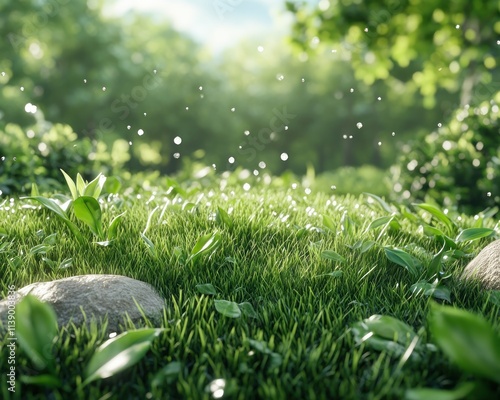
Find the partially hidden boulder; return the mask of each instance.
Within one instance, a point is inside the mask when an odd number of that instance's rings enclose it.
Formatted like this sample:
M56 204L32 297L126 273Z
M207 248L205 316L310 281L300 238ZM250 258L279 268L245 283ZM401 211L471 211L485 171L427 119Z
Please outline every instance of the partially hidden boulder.
M476 279L480 281L485 289L496 290L500 290L500 240L496 240L488 245L467 265L462 274L462 278L467 279Z
M27 294L33 295L42 301L51 305L56 313L59 326L66 325L70 320L77 326L84 322L83 310L89 323L93 315L98 322L107 315L108 321L108 331L119 331L119 324L124 324L124 319L127 314L134 323L142 319L142 313L151 321L160 322L163 313L164 299L160 297L153 287L144 282L120 275L93 274L76 276L47 282L39 282L31 284L20 289L16 293L16 302L20 301ZM8 299L3 299L0 303L0 318L5 328L6 325L8 306ZM141 306L142 312L137 308L136 303Z

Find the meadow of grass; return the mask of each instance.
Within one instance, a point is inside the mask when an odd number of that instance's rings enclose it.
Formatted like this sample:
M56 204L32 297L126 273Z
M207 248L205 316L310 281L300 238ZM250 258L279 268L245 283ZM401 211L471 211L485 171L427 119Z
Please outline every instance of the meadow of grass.
M167 299L161 335L153 341L151 349L140 362L115 376L83 385L84 369L96 347L109 338L101 328L62 327L52 350L57 361L54 373L63 381L59 388L28 384L19 378L15 394L9 393L3 371L8 350L2 345L0 392L3 398L34 399L220 398L283 398L402 399L408 389L420 387L451 389L474 379L446 358L429 333L428 315L433 303L449 304L483 316L499 332L499 302L475 283L463 283L459 278L464 266L490 239L460 240L459 233L466 228L491 228L492 238L498 235L496 220L487 215L475 217L448 213L446 218L423 208L384 203L371 196L338 196L312 192L298 185L261 184L243 188L240 181L220 179L204 185L160 179L157 186L131 184L115 194L102 193L100 200L105 227L117 215L126 212L113 242L100 244L85 225L76 221L85 239L80 242L55 214L29 199L6 198L0 201L0 257L1 297L6 297L9 284L19 288L31 283L84 274L121 274L150 283ZM409 325L419 337L419 344L411 348L402 342L404 354L383 341L378 344L358 335L360 322L374 315L391 316ZM16 357L18 378L40 375L21 348ZM239 317L230 318L215 308L216 299L247 304ZM217 242L212 251L188 259L199 238L209 234ZM444 244L438 234L442 231L457 245L433 263ZM203 294L203 284L212 284L217 294ZM489 388L500 398L500 385L489 382ZM427 269L439 267L433 277ZM399 263L393 261L398 254L403 256Z

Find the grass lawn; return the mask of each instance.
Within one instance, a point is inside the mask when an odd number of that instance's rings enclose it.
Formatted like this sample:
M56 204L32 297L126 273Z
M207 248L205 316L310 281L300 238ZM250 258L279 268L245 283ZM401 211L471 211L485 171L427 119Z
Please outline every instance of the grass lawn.
M65 327L60 331L53 349L57 361L55 374L61 378L63 387L52 389L17 381L16 394L8 393L5 375L7 349L2 345L0 392L3 398L34 399L116 399L217 398L221 393L216 384L223 384L224 398L281 398L404 399L406 389L421 387L452 389L474 379L448 360L429 334L428 313L433 303L444 303L482 315L498 334L500 306L476 284L465 284L458 280L464 266L491 239L455 240L463 229L474 227L495 228L496 220L454 215L445 218L419 208L384 204L367 195L338 197L306 191L302 188L257 185L245 191L240 183L215 182L204 187L167 185L146 189L121 188L119 195L101 195L104 226L115 216L126 211L116 239L110 246L98 245L89 229L77 220L85 240L81 244L62 221L33 201L6 199L0 202L0 256L1 298L6 297L9 284L18 288L34 282L92 273L121 274L151 283L168 301L161 332L141 361L117 375L82 386L85 367L96 348L109 337L94 326L90 329ZM421 339L417 345L389 340L374 341L362 334L360 322L376 314L394 317L411 326ZM439 263L441 286L427 290L433 281L426 272L443 245L436 232L442 232L456 244ZM186 261L200 236L218 232L219 247L192 260ZM225 316L215 308L216 299L247 304L239 318ZM35 376L39 374L21 348L16 356L17 377ZM215 295L202 294L198 285L210 283L217 290ZM490 388L500 399L500 385L490 384ZM154 381L156 373L169 364L161 379ZM413 291L412 285L427 279L418 286L426 290ZM398 255L405 254L399 266L393 259Z

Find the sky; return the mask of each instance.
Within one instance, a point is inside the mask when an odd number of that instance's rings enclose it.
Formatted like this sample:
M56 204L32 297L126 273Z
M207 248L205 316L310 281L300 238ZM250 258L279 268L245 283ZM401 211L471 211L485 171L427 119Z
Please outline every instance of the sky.
M239 41L248 37L281 36L288 32L291 21L291 15L285 12L284 7L285 0L108 0L104 10L106 14L115 16L123 14L129 11L150 13L169 19L176 29L188 34L214 51L218 52L235 44Z

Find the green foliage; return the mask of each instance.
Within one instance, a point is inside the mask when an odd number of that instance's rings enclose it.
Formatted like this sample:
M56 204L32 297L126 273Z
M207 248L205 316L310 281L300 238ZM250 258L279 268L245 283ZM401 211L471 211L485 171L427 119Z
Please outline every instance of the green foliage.
M402 155L398 167L393 168L395 191L406 197L422 200L427 196L449 208L456 206L464 212L473 213L498 204L500 200L500 176L498 172L500 167L500 147L498 139L500 110L498 105L500 101L500 92L497 92L493 99L481 103L476 106L467 106L458 110L448 124L429 134L402 146Z

